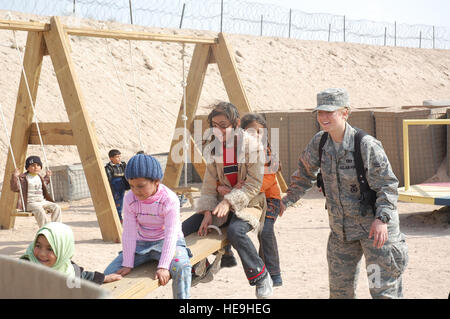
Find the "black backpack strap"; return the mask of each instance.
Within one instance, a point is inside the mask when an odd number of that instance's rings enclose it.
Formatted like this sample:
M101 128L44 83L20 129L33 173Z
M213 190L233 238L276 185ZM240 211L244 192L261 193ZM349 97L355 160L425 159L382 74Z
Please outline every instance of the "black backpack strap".
M366 176L364 165L361 154L361 148L360 144L363 137L368 134L364 131L360 129L356 129L357 133L355 134L354 143L354 147L355 151L354 156L355 166L357 173L357 178L360 186L360 190L361 196L360 201L363 207L361 212L362 216L366 216L367 209L365 208L370 207L371 209L374 216L375 214L375 204L377 196L375 191L370 188L367 181Z
M321 163L321 160L323 151L323 147L327 140L328 136L328 132L324 132L324 133L321 137L319 145L319 163Z
M321 137L319 144L319 167L321 166L321 162L322 154L323 147L326 142L328 137L328 133L326 132L325 131ZM325 190L323 182L322 174L319 168L319 172L317 175L317 181L316 185L320 188L324 196L326 196ZM325 205L325 210L327 207L325 203Z
M357 128L355 128L357 131L354 138L354 151L355 151L354 155L355 167L357 172L357 176L360 186L360 190L361 192L365 192L370 190L366 177L364 165L361 154L361 148L360 146L362 138L367 134L365 131Z

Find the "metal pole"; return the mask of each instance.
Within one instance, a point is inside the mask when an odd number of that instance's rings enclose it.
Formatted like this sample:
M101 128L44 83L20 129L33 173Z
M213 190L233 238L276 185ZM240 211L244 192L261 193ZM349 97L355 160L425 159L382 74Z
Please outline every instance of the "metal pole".
M384 46L386 46L387 31L387 27L385 27L384 38Z
M289 14L289 27L288 38L292 37L291 36L291 23L292 9L290 9Z
M394 46L396 46L397 42L397 24L395 20L394 25Z
M422 37L422 33L420 30L419 39L419 48L421 48L421 41Z
M260 36L262 36L263 32L263 15L261 15L260 31Z
M132 5L131 0L129 0L130 17L131 24L133 24L132 8Z
M346 33L345 35L346 31L346 23L345 16L344 14L343 25L343 38L345 43L346 41Z
M220 32L222 32L223 28L223 0L221 0L221 11L220 26Z
M433 26L433 49L435 49L435 26Z
M75 14L75 4L76 0L73 0L73 14Z
M331 23L329 24L328 37L328 42L330 42L331 30Z
M179 28L180 28L181 30L183 21L185 9L185 3L183 3L182 12L180 22Z

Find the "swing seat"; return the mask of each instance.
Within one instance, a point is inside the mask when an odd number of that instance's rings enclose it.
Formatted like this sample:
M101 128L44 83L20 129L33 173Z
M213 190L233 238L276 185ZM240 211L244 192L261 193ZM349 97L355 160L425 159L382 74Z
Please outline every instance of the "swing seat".
M152 291L159 287L159 281L154 279L156 274L157 262L155 261L134 268L129 274L118 281L104 284L101 287L109 291L114 299L128 299L143 298ZM228 243L227 239L226 228L222 228L220 233L213 231L203 238L194 233L185 237L187 247L189 248L193 256L190 260L191 266L203 260L212 254L219 252L220 256L221 251ZM206 275L213 276L220 268L220 257L214 266L207 271L201 282L206 282Z
M185 195L188 199L190 203L190 204L192 207L194 203L192 193L195 192L200 192L200 189L195 187L177 187L171 189L178 195Z
M23 211L18 209L17 208L13 214L12 212L12 216L19 217L31 217L35 215L31 212ZM66 203L57 203L60 207L62 211L68 210L70 208L70 204Z

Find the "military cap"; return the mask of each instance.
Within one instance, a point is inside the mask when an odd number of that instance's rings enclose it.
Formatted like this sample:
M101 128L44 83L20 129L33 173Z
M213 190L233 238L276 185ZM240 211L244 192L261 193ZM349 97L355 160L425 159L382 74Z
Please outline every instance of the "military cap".
M317 94L317 106L313 111L327 111L332 112L337 110L343 107L349 108L349 99L348 94L346 90L342 88L331 88L323 91Z

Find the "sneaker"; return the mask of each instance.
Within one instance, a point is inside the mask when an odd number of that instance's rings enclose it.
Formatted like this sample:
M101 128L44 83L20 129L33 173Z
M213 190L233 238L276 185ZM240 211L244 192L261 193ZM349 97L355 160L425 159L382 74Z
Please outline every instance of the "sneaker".
M236 266L237 264L236 257L235 259L234 255L224 254L222 257L220 266L222 267L220 268L230 268Z
M189 200L182 194L178 196L179 198L180 204L180 208L184 206L184 204Z
M257 282L256 287L256 297L259 299L266 299L270 297L273 293L273 283L269 273L267 273L265 277Z
M281 275L279 274L277 275L271 275L271 276L273 283L273 287L278 287L282 286L283 282L282 281Z

